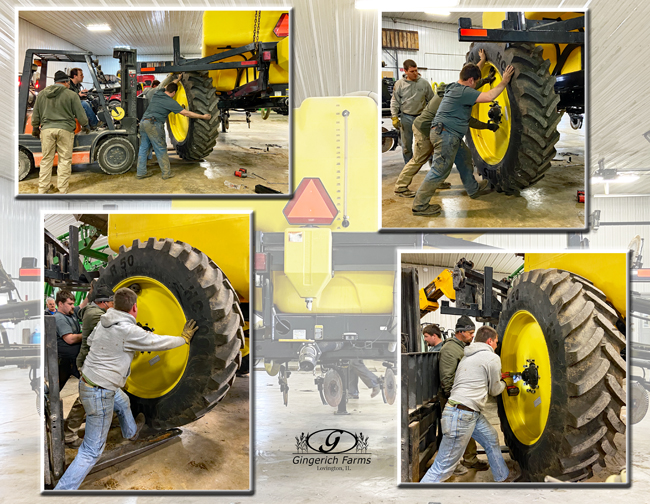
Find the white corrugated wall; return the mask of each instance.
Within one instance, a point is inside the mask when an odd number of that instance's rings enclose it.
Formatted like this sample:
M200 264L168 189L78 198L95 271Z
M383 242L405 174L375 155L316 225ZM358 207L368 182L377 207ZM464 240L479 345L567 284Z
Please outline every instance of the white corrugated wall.
M382 28L417 31L419 38L419 51L389 50L382 50L382 60L388 65L381 70L394 70L396 78L401 78L402 74L397 72L405 59L413 59L417 64L419 68L427 68L427 70L420 70L421 76L431 83L450 82L457 81L460 70L465 62L465 56L469 49L470 43L458 42L457 26L453 24L421 21L396 20L382 18Z

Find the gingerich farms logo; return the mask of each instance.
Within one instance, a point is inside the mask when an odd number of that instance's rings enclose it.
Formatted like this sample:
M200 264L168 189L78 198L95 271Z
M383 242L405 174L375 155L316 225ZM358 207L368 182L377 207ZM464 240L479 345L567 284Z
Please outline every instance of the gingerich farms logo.
M367 465L371 463L371 455L368 451L369 436L364 436L362 432L354 433L340 429L323 429L310 433L302 433L295 437L295 450L292 464L299 465L306 465L310 467L315 467L319 470L327 470L331 471L342 470L351 470L352 466Z

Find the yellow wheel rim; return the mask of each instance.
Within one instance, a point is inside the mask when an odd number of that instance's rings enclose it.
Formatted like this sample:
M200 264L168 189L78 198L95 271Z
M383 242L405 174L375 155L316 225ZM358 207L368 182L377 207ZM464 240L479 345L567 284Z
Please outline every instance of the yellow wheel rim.
M172 390L183 376L187 364L189 353L189 345L184 345L171 350L156 352L136 352L131 367L131 373L124 388L130 393L141 398L155 398L163 396ZM147 277L130 277L115 286L114 290L137 283L142 289L137 300L138 309L137 320L143 327L153 329L154 334L175 336L181 334L186 320L182 309L176 298L166 286L154 279Z
M508 396L505 390L502 395L504 408L511 429L520 442L527 445L532 445L538 441L544 431L548 418L551 401L551 371L550 360L545 338L541 327L533 315L524 309L515 313L509 322L501 343L501 354L502 370L512 372L522 372L529 359L533 359L538 368L539 378L539 385L534 394L526 391L529 387L520 380L516 385L520 391L518 396ZM507 379L509 386L512 380Z
M483 160L490 165L494 165L500 162L504 158L510 143L512 114L507 89L499 95L496 100L502 109L502 119L498 129L495 133L487 129L481 130L470 128L472 139L478 153ZM488 114L490 107L490 103L475 104L472 108L472 117L481 121L487 123L489 119ZM486 84L479 90L484 92L497 86L502 81L501 76L497 68L489 62L483 66L482 73L482 78L487 77L491 68L497 69L495 80L490 84Z
M168 117L171 132L177 142L181 142L185 140L187 136L189 127L189 118L180 114L170 113ZM189 110L187 95L184 87L179 80L178 84L178 89L173 99L180 104L184 109Z

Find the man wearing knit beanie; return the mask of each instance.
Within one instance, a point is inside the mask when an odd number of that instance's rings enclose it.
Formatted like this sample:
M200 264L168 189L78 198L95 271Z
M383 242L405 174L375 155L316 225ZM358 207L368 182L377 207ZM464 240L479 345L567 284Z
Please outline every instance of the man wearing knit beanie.
M446 340L441 349L439 355L439 368L441 389L439 399L443 411L451 392L454 382L457 368L461 360L464 356L464 348L471 343L473 339L475 330L475 323L467 316L463 315L457 321L455 328L455 336ZM477 446L475 440L471 439L468 444L463 457L462 465L458 464L453 475L461 475L466 473L468 468L475 469L480 471L487 470L490 464L477 458Z
M39 181L39 194L68 193L74 142L74 132L76 128L75 118L83 128L87 126L88 120L78 95L69 89L70 83L68 75L62 71L56 71L54 78L54 84L47 87L39 93L35 103L32 115L32 136L40 137L43 155L40 166ZM57 181L58 190L50 185L54 157L58 152Z

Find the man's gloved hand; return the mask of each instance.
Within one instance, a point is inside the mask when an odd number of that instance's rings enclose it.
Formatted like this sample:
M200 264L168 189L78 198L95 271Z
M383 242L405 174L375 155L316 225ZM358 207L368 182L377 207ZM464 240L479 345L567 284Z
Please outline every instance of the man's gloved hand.
M40 138L40 132L41 134L40 128L36 127L37 128L33 128L32 133L31 133L33 137Z
M487 78L489 83L491 83L495 80L496 74L496 68L493 66L491 66Z
M394 116L390 119L392 119L392 122L395 129L401 129L401 123L398 117L396 116Z
M495 123L488 123L486 128L493 132L496 132L499 128L499 124Z
M82 132L85 134L90 134L91 131L88 125L87 125L82 128Z
M185 339L185 343L189 345L192 338L195 333L198 329L198 327L193 319L190 319L184 326L181 336Z

